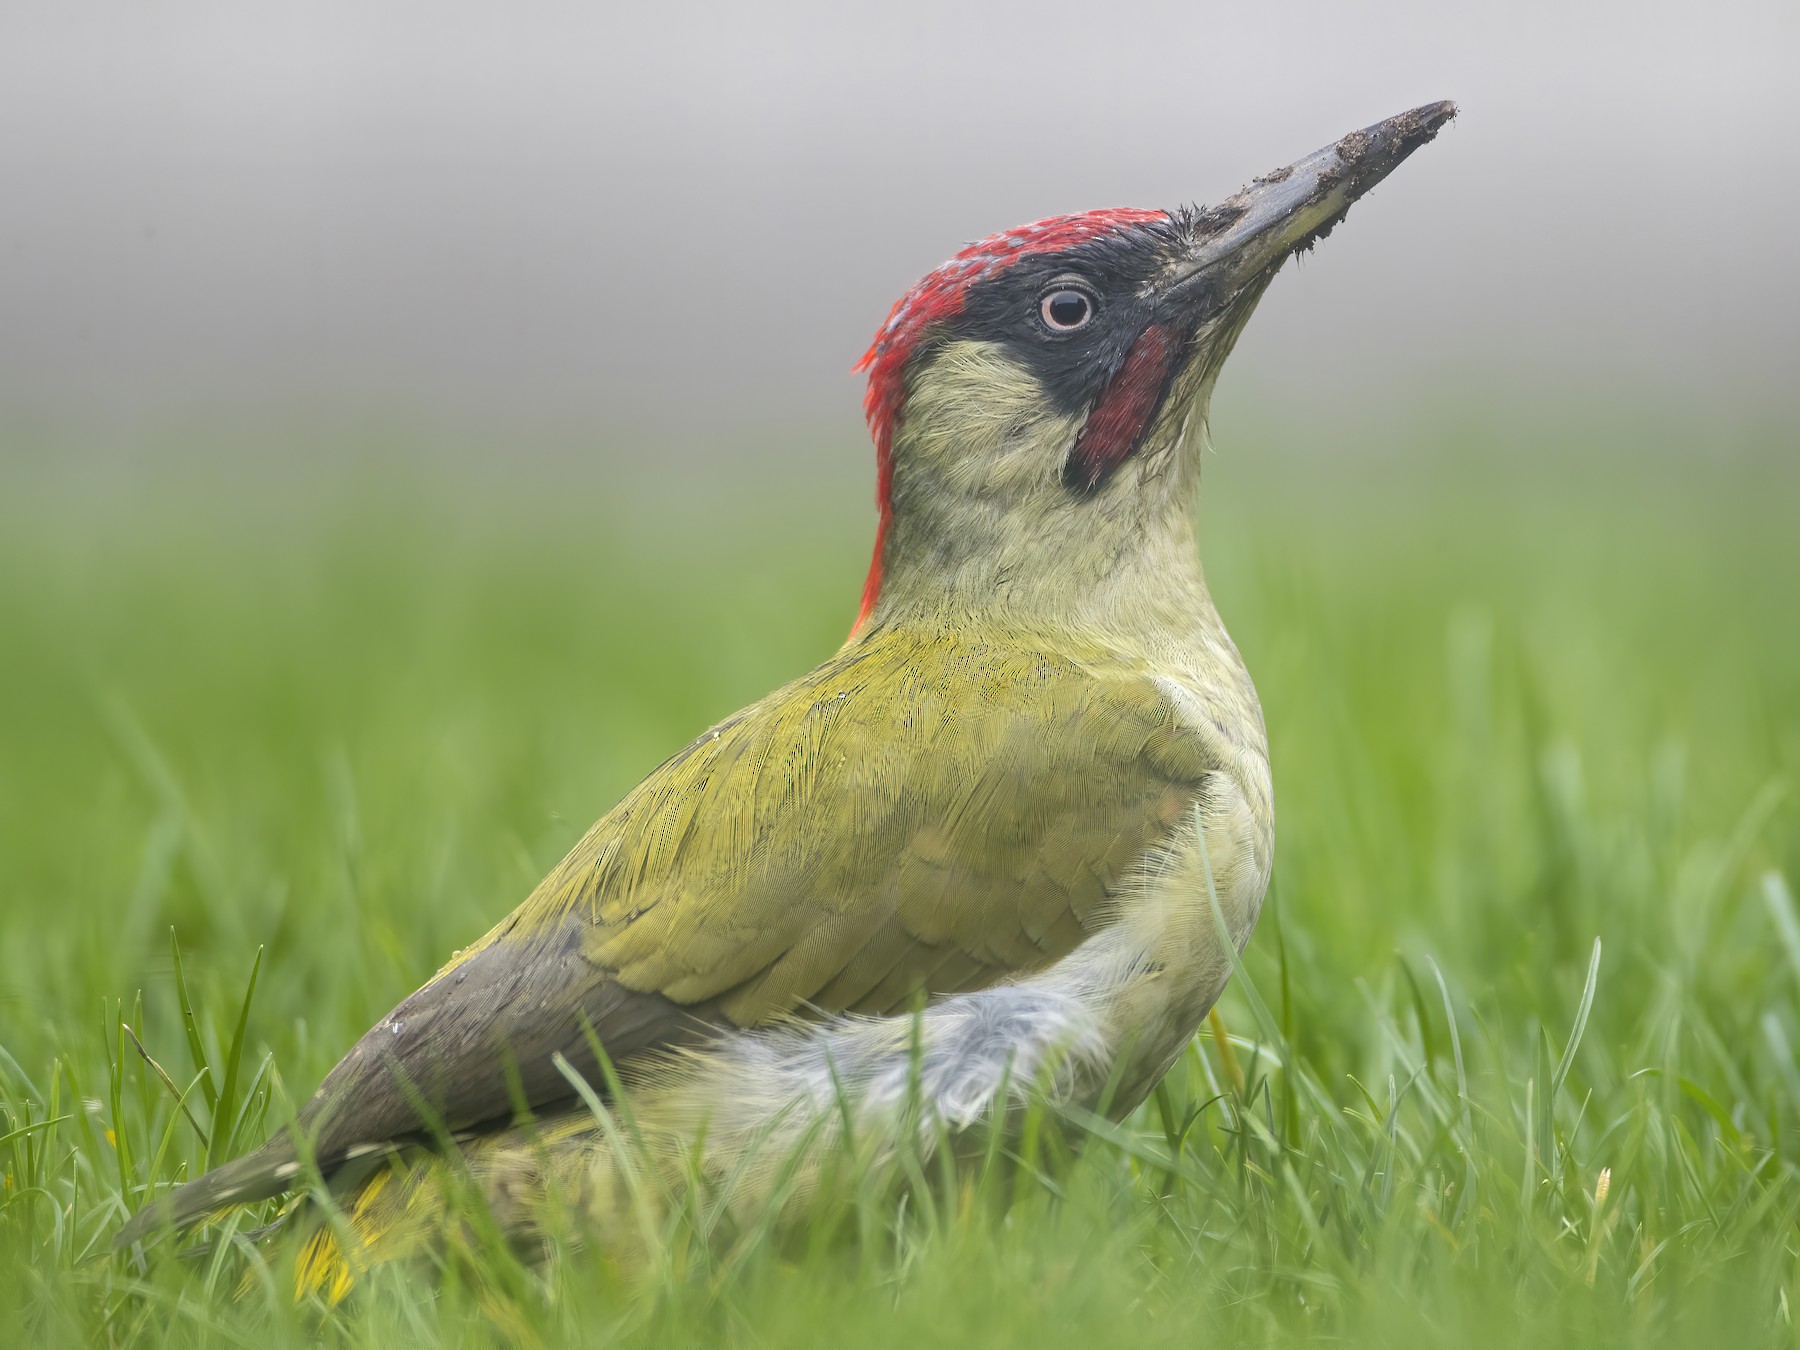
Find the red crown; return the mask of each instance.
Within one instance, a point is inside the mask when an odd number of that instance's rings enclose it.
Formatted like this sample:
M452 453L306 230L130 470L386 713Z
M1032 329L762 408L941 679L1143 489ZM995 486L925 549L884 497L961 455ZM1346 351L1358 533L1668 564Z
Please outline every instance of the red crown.
M903 396L902 382L905 364L920 336L931 326L961 311L971 285L998 273L1023 258L1063 250L1129 226L1168 220L1167 212L1137 208L1113 208L1051 217L995 234L965 247L922 279L894 305L866 353L852 369L870 372L864 408L878 448L885 454L893 417Z

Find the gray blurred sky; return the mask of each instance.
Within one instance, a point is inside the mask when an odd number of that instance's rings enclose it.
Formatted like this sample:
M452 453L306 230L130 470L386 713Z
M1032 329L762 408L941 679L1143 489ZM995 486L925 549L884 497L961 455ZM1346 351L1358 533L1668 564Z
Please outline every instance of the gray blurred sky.
M75 427L279 406L323 413L689 425L727 417L853 427L859 390L847 371L896 293L967 238L1055 211L1213 199L1351 129L1430 98L1458 99L1464 116L1271 293L1239 352L1236 377L1275 397L1350 397L1443 378L1555 375L1781 396L1800 367L1800 273L1791 242L1800 194L1800 5L1786 3L1229 3L664 5L0 0L0 415Z

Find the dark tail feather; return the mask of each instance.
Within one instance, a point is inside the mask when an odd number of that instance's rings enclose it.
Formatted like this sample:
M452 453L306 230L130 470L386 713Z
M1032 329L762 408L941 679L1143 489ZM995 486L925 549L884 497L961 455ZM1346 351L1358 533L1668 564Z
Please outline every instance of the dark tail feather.
M274 1137L260 1149L175 1188L171 1193L144 1207L123 1226L112 1242L115 1250L127 1249L163 1229L181 1229L194 1225L217 1211L270 1198L292 1188L300 1168L292 1138L285 1132Z

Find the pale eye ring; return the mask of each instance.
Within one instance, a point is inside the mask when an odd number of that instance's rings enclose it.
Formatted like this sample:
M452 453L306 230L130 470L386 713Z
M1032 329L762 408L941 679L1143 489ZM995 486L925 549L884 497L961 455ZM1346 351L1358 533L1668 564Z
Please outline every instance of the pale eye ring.
M1087 326L1097 308L1094 299L1086 290L1064 285L1046 292L1041 298L1039 311L1042 322L1054 332L1065 333L1077 331Z

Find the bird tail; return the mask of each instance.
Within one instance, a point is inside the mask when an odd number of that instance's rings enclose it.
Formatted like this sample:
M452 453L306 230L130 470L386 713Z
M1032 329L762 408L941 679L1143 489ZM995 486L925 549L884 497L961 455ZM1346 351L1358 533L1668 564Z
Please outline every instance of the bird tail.
M499 1129L452 1134L441 1149L417 1142L368 1146L342 1154L328 1175L332 1204L297 1206L281 1224L300 1243L294 1271L296 1296L336 1303L373 1267L418 1256L476 1257L502 1244L520 1255L552 1250L560 1239L594 1236L623 1268L649 1259L663 1204L680 1199L697 1170L733 1210L746 1215L805 1201L845 1143L872 1162L932 1152L941 1129L954 1133L1038 1093L1086 1104L1104 1081L1108 1043L1078 981L1066 986L1013 985L947 998L916 1018L843 1018L742 1032L709 1051L676 1055L643 1072L624 1128L590 1091L583 1107ZM186 1226L217 1212L291 1189L300 1164L286 1135L253 1154L186 1184L130 1222L117 1243L126 1247L160 1225Z
M485 1134L452 1137L453 1147L442 1151L420 1146L389 1151L360 1171L348 1169L331 1179L336 1212L312 1211L313 1228L302 1240L293 1268L296 1301L316 1296L335 1306L372 1267L427 1254L479 1253L499 1244L521 1254L576 1234L575 1211L615 1229L607 1220L608 1200L618 1200L617 1178L591 1116L582 1111Z
M300 1168L293 1139L284 1131L252 1153L211 1170L144 1207L123 1226L112 1242L115 1250L126 1250L162 1229L184 1229L242 1206L276 1196L290 1189Z

